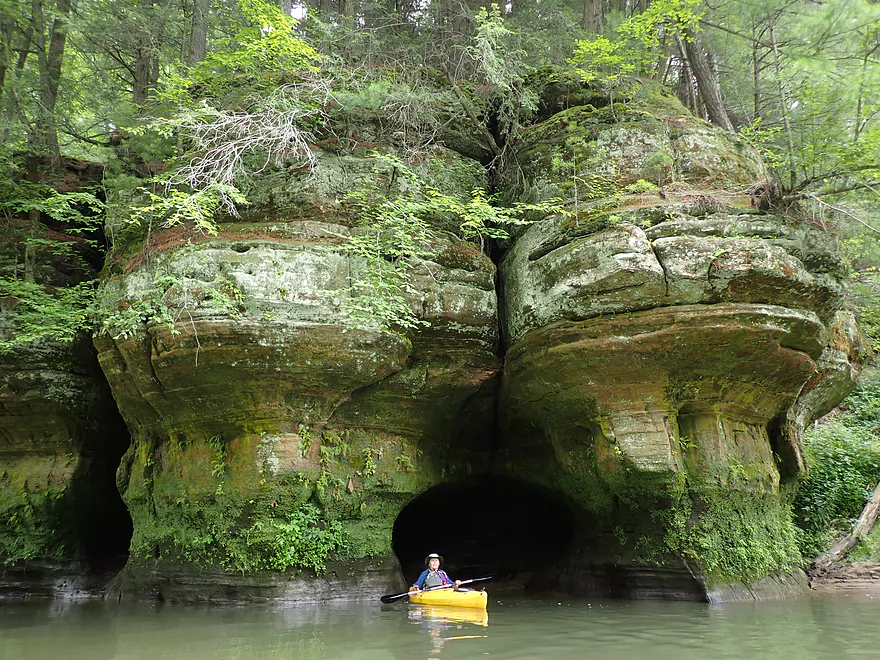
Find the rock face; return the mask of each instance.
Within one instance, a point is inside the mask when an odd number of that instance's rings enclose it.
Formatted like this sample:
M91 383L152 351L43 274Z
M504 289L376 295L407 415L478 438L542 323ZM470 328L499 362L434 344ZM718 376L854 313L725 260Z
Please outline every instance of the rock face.
M305 543L290 512L315 512L309 529L320 537L332 519L343 524L347 543L321 592L325 597L350 597L403 586L391 546L392 523L406 502L443 477L446 451L465 420L461 408L498 369L494 265L472 245L440 230L433 231L433 253L412 268L408 305L431 327L408 334L347 329L340 303L352 272L361 266L356 257L334 249L349 230L346 210L333 202L327 180L307 180L284 217L260 223L254 210L246 223L224 225L218 236L166 251L105 282L104 299L121 310L162 278L161 306L173 315L167 323L133 324L129 332L96 340L100 362L134 438L119 472L119 486L135 521L131 560L120 584L122 592L215 600L249 598L313 599L316 582L264 571L285 568L279 545ZM323 171L351 171L353 159L322 155ZM227 574L218 590L216 573L193 574L192 565L221 567ZM332 548L326 533L314 549L317 556ZM175 589L183 574L190 589Z
M96 278L92 265L93 250L64 222L41 218L49 225L36 227L11 212L4 219L4 241L0 247L0 275L3 292L0 301L0 431L0 561L4 566L0 579L0 596L71 596L96 593L124 563L132 524L115 487L113 473L130 440L97 361L90 335L82 331L69 342L57 341L54 335L26 342L19 333L24 326L35 337L34 326L41 325L58 334L57 310L66 306L63 298L54 298L56 308L33 320L28 295L50 296L58 289ZM80 191L101 179L102 167L65 159L59 172L38 172L43 181L62 192ZM34 246L28 256L24 245Z
M856 323L842 303L844 268L832 239L802 224L752 207L749 189L767 176L756 153L735 138L689 116L673 99L646 92L625 103L544 108L549 118L527 130L500 174L510 199L563 198L570 214L541 218L508 242L498 268L473 244L460 240L436 217L426 231L430 250L410 268L404 301L420 324L399 332L348 328L349 285L364 271L364 260L344 247L347 238L361 235L349 193L375 186L406 192L409 181L392 164L358 147L346 152L330 139L316 147L318 166L313 174L294 168L265 172L245 191L252 205L212 237L179 228L117 236L116 250L102 277L103 332L94 341L100 364L133 440L115 476L134 525L128 563L111 588L121 597L203 601L280 600L368 597L404 589L399 558L410 571L427 551L443 550L393 538L434 526L444 498L470 509L485 531L458 520L447 532L504 551L511 501L554 526L571 525L552 537L560 547L540 558L525 559L533 585L604 596L728 600L785 596L806 589L787 502L805 466L799 438L804 425L836 404L852 387L864 354ZM40 384L3 391L6 419L25 419L16 406L30 406L26 422L3 425L6 501L38 481L46 503L75 475L82 457L66 453L72 438L96 434L91 380L72 385L76 368L52 371L47 362L38 369ZM464 194L485 184L477 162L442 148L419 167L439 191ZM503 485L504 493L488 505L483 483ZM359 139L394 142L389 136L358 129Z
M0 370L0 556L6 564L0 584L0 596L36 595L57 596L98 593L108 577L123 565L131 525L111 477L130 439L98 366L89 336L82 334L72 343L39 341L4 357Z
M543 188L586 201L571 218L548 218L529 227L510 249L501 266L509 348L506 358L501 414L507 425L507 462L524 477L557 484L583 508L579 550L557 571L557 586L573 591L690 598L698 593L717 600L774 596L805 588L803 576L783 577L800 563L785 494L804 466L799 438L803 425L838 401L853 385L861 348L850 313L842 311L841 261L827 236L748 208L748 199L725 190L743 189L764 175L757 160L726 134L667 113L675 107L651 111L636 103L614 109L582 107L563 112L526 133L520 159L531 157L524 188ZM647 177L646 162L667 162L655 154L667 154L670 171L659 176L663 190L632 182ZM553 166L541 153L567 154L568 169Z

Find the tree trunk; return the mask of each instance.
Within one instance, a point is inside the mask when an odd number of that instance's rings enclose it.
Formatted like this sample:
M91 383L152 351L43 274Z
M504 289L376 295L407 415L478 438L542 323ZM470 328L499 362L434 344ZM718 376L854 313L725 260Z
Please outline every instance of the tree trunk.
M28 219L25 244L24 265L24 281L33 283L35 282L36 268L36 245L35 240L39 235L41 226L40 223L41 215L39 210L31 208L28 212ZM39 181L39 160L37 154L28 154L26 161L26 178L30 183L37 184Z
M204 60L206 55L207 35L207 14L210 7L210 0L193 0L192 11L192 28L190 34L188 51L186 61L188 65L192 66ZM289 14L289 7L286 7L287 16ZM290 0L286 0L286 4L290 6Z
M339 13L345 16L350 17L354 17L356 8L355 0L339 0Z
M135 60L133 68L132 94L133 102L140 107L146 102L158 77L158 70L159 62L156 52L154 37L149 28L153 21L152 10L155 4L155 0L140 0L139 5L141 20L145 26L137 35L135 51Z
M32 41L33 35L33 27L28 25L22 37L17 60L10 83L5 91L5 123L2 133L3 142L8 139L10 128L19 110L17 90L17 83L25 66Z
M724 106L717 78L710 64L705 50L692 35L686 35L685 46L688 61L698 87L702 101L705 105L709 120L726 130L733 131L733 126Z
M780 59L775 33L775 25L771 22L770 29L770 36L772 49L774 57L774 63L781 110L789 154L789 164L790 186L793 190L797 181L797 177L795 159L795 150L792 130L789 117L789 106L782 78Z
M697 106L694 89L693 79L688 62L684 46L680 37L676 35L676 42L679 51L680 71L677 90L677 95L684 105L694 113L697 114Z
M7 72L12 64L13 60L13 46L15 23L14 19L7 15L0 15L0 48L2 48L2 52L0 52L0 92L1 94L5 84Z
M594 34L602 34L604 29L605 17L605 0L584 0L582 20L582 26L584 30Z
M854 547L868 536L873 528L880 511L880 483L877 484L871 499L865 506L850 534L835 543L829 551L816 560L814 566L821 570L825 570L845 558Z
M45 19L42 0L32 0L32 15L34 42L38 62L40 85L40 107L37 114L34 142L46 152L54 166L60 165L60 154L54 114L57 101L67 30L67 20L71 11L71 0L56 0L56 10L59 15L53 22L50 32L47 39Z
M754 106L753 117L758 120L762 117L761 106L761 89L760 84L761 62L761 58L759 54L759 45L758 40L757 27L753 27L752 32L752 46Z

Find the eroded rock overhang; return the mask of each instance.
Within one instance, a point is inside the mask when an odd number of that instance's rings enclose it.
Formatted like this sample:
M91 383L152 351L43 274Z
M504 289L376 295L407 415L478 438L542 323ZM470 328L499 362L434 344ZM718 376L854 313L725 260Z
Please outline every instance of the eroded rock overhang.
M122 306L155 285L157 271L174 284L162 291L163 304L174 313L173 331L157 321L96 342L101 363L134 439L119 471L119 483L136 528L122 589L138 597L220 600L267 597L291 600L372 595L404 586L392 545L393 524L405 506L436 485L472 484L476 474L490 474L543 487L565 502L573 522L571 546L533 582L582 594L727 600L798 591L797 554L784 491L804 469L799 437L804 424L840 400L854 384L861 350L854 319L842 306L842 261L827 236L750 207L744 189L767 174L751 148L690 117L668 100L656 104L573 108L527 130L518 148L517 178L575 204L572 216L541 219L517 237L500 263L501 320L494 264L479 250L436 227L434 256L415 263L406 296L415 315L431 324L403 335L346 329L339 296L360 266L355 258L332 249L351 224L340 195L371 174L372 157L322 153L316 178L281 172L265 177L246 222L225 224L217 237L200 238L181 250L182 237L168 237L165 251L143 245L105 275L104 299ZM266 551L257 534L309 502L344 527L348 545L320 580L246 563ZM637 185L641 193L624 192L648 177L664 187ZM466 193L481 181L449 181Z
M577 592L692 598L698 593L711 600L778 596L805 589L786 498L791 485L805 469L800 437L804 424L831 408L852 388L864 351L852 314L844 309L842 279L845 269L832 238L778 214L758 211L745 191L767 174L745 145L722 133L645 110L574 108L527 132L520 152L533 156L524 173L530 186L595 201L604 186L635 186L642 194L610 202L584 202L581 212L547 219L526 228L500 264L508 342L500 406L507 466L524 478L558 486L580 504L585 513L578 550L557 573L558 586ZM668 153L679 176L673 181L660 173L659 186L645 186L646 165L657 152ZM572 139L571 125L587 126L593 141ZM583 167L558 167L561 156Z

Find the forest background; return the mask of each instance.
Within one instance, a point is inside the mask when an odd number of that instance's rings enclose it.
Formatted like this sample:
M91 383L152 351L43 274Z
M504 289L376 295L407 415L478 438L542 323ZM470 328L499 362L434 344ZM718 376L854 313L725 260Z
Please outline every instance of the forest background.
M9 356L38 341L68 341L78 332L125 332L125 325L101 310L96 281L108 253L156 228L181 225L210 234L219 219L246 208L251 182L268 163L284 161L315 167L310 141L328 126L367 111L381 116L403 147L396 163L416 162L459 122L475 126L490 187L463 199L439 199L462 219L460 232L487 248L525 203L552 204L552 200L509 199L493 176L524 128L536 117L549 81L623 99L648 86L666 86L695 114L747 139L763 154L772 174L755 192L756 202L836 235L850 265L850 300L874 349L880 348L880 3L869 0L594 0L513 0L502 6L462 0L316 0L307 4L257 0L0 0L0 233L0 354ZM817 424L806 439L811 471L794 502L805 556L816 556L851 527L880 478L880 380L869 367L860 387L838 410ZM391 293L387 314L372 308L354 322L405 323ZM395 234L397 254L418 253L418 229ZM880 538L869 537L856 556L880 556ZM162 309L133 309L128 316L161 315ZM657 162L657 187L670 164ZM380 213L372 213L365 223L389 221Z

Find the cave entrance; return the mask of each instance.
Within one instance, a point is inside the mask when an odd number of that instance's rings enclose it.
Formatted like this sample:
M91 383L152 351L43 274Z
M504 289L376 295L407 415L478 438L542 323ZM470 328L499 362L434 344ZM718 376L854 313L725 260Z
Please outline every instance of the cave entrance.
M398 516L393 529L393 548L408 583L412 583L424 568L424 557L435 551L445 558L444 567L455 580L493 575L498 579L528 580L534 572L544 570L568 554L574 535L574 513L561 496L549 490L515 479L484 475L462 481L439 485L429 490L408 504Z
M73 481L71 509L68 514L72 538L81 550L89 571L98 581L112 577L126 565L133 531L132 519L117 487L116 479L117 469L131 442L129 431L110 395L109 387L104 383L104 406L96 415L100 421L98 432L82 433L85 440L80 449L81 457Z

